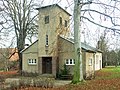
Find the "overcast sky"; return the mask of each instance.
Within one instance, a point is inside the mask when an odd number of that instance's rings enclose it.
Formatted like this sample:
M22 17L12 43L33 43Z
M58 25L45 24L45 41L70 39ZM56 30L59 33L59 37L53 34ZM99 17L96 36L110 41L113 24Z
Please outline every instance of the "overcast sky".
M82 37L82 41L85 41L93 46L95 46L97 42L99 37L100 37L100 33L103 33L104 29L99 27L100 26L93 25L95 24L88 23L88 21L86 20L84 20L84 24L80 25L82 26L81 30L85 32L85 34L82 33L81 35ZM67 11L72 15L73 15L74 4L74 0L35 0L37 4L40 4L40 6L45 6L54 4L58 4L63 8L67 7ZM107 26L112 27L112 26L109 19L103 16L98 15L98 14L93 13L91 14L87 13L84 15L90 15L86 17L94 18L93 19L94 21L98 21L97 22ZM96 5L94 4L89 4L91 5L86 5L82 8L89 9L89 8L96 9L99 11L104 12L106 11L102 8L100 7L103 7L97 4ZM115 39L114 34L112 37L111 34L110 32L109 34L107 35L110 36L108 37L109 39L111 41L116 40L116 37ZM111 0L99 0L100 2L111 3ZM112 12L113 11L109 10L105 13L109 13L108 14ZM119 14L120 12L114 14L119 17L120 16ZM120 4L116 5L119 7L117 8L120 8ZM72 23L71 25L72 29L74 27ZM113 0L112 3L114 4L115 1ZM113 39L109 38L111 35L112 38ZM112 31L108 31L111 32L112 32L112 35L113 33ZM115 41L111 43L117 42ZM73 20L70 21L73 22ZM100 20L101 17L101 22ZM95 1L97 0L93 0ZM7 42L6 40L5 42ZM42 1L44 2L41 2ZM72 16L71 17L72 19Z
M104 28L100 28L100 27L90 23L88 21L84 21L84 25L83 23L82 26L81 30L85 32L85 34L82 33L81 35L82 39L81 38L82 42L85 41L93 46L95 46L100 36L100 33L103 33L105 29ZM74 4L74 0L43 0L42 4L41 5L41 6L45 6L54 4L58 4L63 8L67 7L67 11L72 15L73 15ZM103 25L110 27L112 27L112 25L110 21L111 20L103 16L101 16L95 13L93 13L92 12L91 17L88 12L87 14L88 16L86 17L94 18L94 21L102 24ZM89 4L91 5L86 5L82 8L88 9L90 8L95 9L101 12L106 12L104 13L108 14L112 12L112 10L105 11L102 7L102 6L97 5L99 4L94 5L96 4ZM107 38L109 39L110 43L115 43L116 41L116 37L113 37L115 36L110 34L112 33L113 35L113 32L111 31L108 32L108 36ZM114 0L113 1L109 0L99 0L99 2L103 3L112 4L113 4L114 6L115 2ZM119 16L119 13L113 13L117 15L115 16ZM115 46L111 44L112 48ZM120 5L118 5L118 7L119 9L120 7L119 7ZM73 27L73 24L70 26ZM118 36L117 39L119 39ZM85 1L87 0L83 0ZM92 0L94 1L96 0ZM101 21L100 19L101 17Z

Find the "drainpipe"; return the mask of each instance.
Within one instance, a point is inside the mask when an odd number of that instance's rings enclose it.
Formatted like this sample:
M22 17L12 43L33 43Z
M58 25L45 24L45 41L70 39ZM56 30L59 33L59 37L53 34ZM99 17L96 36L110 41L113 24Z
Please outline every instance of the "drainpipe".
M93 64L93 70L94 74L93 72L93 78L95 78L95 54L97 53L94 53L93 56L93 61L94 59Z

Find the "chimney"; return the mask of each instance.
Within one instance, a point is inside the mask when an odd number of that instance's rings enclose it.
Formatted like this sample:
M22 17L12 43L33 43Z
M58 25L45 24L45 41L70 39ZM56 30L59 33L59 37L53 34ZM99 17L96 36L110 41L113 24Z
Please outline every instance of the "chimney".
M65 7L65 9L66 11L68 7Z
M100 49L101 49L101 41L98 41L97 44L97 48Z
M29 44L25 44L24 47L25 48L29 47Z

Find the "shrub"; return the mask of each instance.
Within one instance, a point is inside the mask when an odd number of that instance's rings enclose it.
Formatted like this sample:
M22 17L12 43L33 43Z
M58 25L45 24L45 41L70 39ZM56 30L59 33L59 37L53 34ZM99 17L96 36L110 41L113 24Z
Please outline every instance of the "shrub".
M32 86L33 87L39 87L50 88L48 87L52 88L54 85L54 80L56 79L52 78L38 77L34 78L24 78L20 79L20 86L24 88Z
M20 88L19 87L19 86L18 82L14 81L13 81L11 82L10 83L10 89L12 90Z
M61 68L59 73L57 73L57 78L61 78L62 75L69 75L70 71L64 63L63 68L62 70Z
M67 67L64 63L63 69L60 70L60 73L63 75L68 75L70 71L69 72L69 68L68 70Z
M39 75L37 72L33 72L21 71L21 75L25 77L35 77Z
M4 76L0 75L0 83L3 83L5 80Z
M37 87L41 87L50 88L48 87L52 88L54 85L54 80L56 79L52 78L37 78L39 79L35 78L34 81L34 86Z

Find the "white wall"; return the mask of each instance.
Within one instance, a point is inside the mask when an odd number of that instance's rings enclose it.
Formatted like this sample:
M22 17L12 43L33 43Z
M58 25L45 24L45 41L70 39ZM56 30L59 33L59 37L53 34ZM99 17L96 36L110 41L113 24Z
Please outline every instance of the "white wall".
M95 55L95 70L99 70L102 69L102 53L97 52Z

